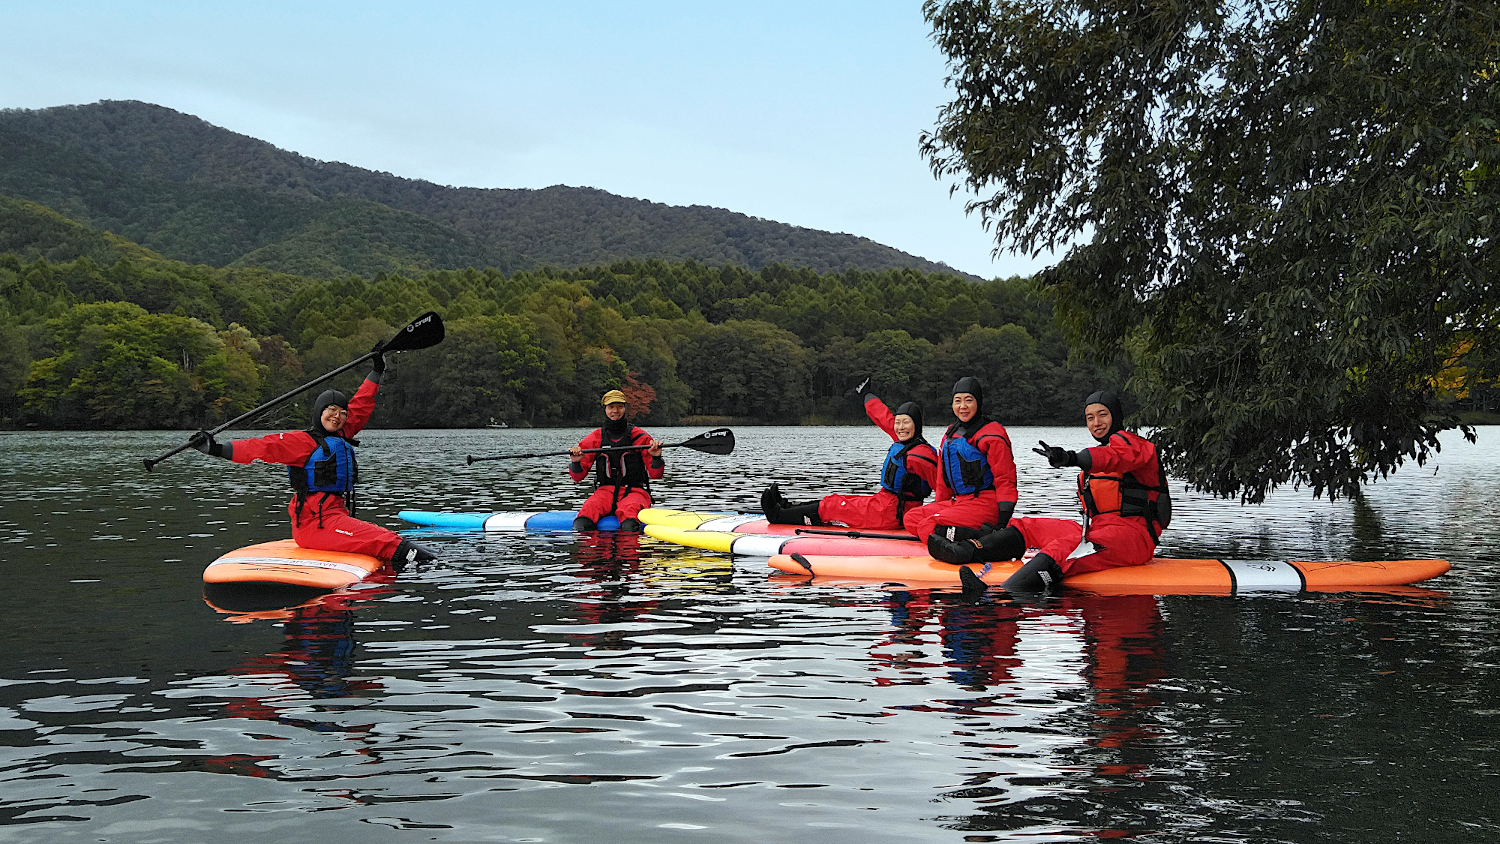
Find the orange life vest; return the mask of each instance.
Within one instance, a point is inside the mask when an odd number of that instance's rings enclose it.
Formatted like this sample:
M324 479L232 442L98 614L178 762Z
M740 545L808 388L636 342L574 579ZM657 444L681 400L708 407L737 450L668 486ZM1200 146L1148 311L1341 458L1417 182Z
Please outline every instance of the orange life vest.
M1123 517L1144 518L1153 541L1157 540L1161 531L1169 526L1171 518L1171 499L1158 454L1156 458L1159 486L1149 486L1142 483L1131 473L1109 474L1080 472L1078 479L1078 493L1080 501L1091 518L1106 513L1116 513Z

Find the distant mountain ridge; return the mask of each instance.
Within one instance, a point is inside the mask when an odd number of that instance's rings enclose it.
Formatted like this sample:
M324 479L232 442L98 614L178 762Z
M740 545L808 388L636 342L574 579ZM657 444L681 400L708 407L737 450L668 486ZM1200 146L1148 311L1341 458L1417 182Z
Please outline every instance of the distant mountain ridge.
M339 163L314 160L165 107L132 101L104 101L92 105L0 111L0 193L34 201L176 259L219 266L258 267L318 277L490 266L509 272L545 264L568 267L631 259L695 260L712 266L737 265L757 270L774 263L826 272L903 268L975 277L861 237L790 226L717 208L673 206L618 196L598 189L557 186L539 190L448 187Z

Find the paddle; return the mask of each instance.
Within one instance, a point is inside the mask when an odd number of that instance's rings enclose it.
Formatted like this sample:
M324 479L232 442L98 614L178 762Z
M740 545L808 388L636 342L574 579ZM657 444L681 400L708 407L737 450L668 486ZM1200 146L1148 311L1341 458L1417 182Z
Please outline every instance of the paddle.
M683 442L662 445L662 448L684 447L710 454L725 455L732 453L735 443L733 432L725 427L703 433ZM468 465L483 461L511 459L532 458L568 455L572 452L564 450L551 452L501 455L477 457L471 455L467 457ZM650 448L646 444L620 447L585 449L582 453L610 453Z
M795 534L810 534L843 536L853 538L868 538L889 539L913 541L922 541L917 537L905 534L900 535L892 534L861 532L857 530L847 530L800 528L795 530Z
M434 312L428 312L415 319L390 339L358 358L294 389L207 432L211 435L217 434L282 404L310 388L368 361L377 354L386 354L428 348L442 341L446 333L441 318ZM176 454L193 447L200 439L195 432L188 442L169 451L154 459L148 458L143 461L147 472L152 471L155 465Z

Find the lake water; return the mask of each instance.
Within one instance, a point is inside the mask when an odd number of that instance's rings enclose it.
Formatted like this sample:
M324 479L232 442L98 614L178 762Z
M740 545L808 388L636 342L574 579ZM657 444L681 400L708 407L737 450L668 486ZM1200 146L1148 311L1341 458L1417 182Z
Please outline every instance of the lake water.
M948 592L772 579L762 561L691 552L630 535L429 536L442 560L296 610L234 614L203 600L201 569L226 549L287 536L284 470L178 455L147 475L139 462L183 441L173 433L0 433L0 609L7 627L0 659L0 842L419 842L1056 842L1119 838L1147 842L1478 842L1500 834L1500 684L1496 602L1500 592L1500 429L1482 428L1477 446L1450 434L1436 464L1410 467L1351 504L1284 489L1259 508L1181 494L1161 555L1294 559L1450 558L1453 572L1406 594L1113 597L1070 594L1031 605ZM362 436L363 516L395 528L398 509L568 509L582 500L559 458L464 465L464 456L564 449L582 430L374 431ZM671 449L658 503L692 509L749 509L770 477L794 500L870 489L885 443L874 428L742 428L732 457ZM1071 473L1049 470L1028 444L1089 445L1082 429L1014 428L1024 514L1070 516ZM674 443L699 430L654 431Z

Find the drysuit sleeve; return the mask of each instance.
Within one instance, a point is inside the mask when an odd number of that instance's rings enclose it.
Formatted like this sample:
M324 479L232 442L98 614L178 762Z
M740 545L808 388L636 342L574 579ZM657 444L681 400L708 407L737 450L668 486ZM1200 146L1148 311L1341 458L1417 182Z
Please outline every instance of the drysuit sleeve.
M867 394L864 398L864 407L867 417L883 431L892 438L893 442L899 441L894 429L894 415L884 402L873 394Z
M587 476L597 456L596 454L586 453L581 455L578 462L570 462L568 470L569 476L575 483L580 482ZM588 434L578 443L578 447L585 450L599 448L602 441L602 433L600 429L596 429Z
M651 456L647 450L642 456L647 469L647 477L652 480L659 480L663 477L665 464L663 455ZM648 446L654 438L643 430L636 429L636 434L631 444Z
M239 440L223 444L233 462L241 464L248 464L258 460L268 463L288 465L303 465L317 446L313 437L305 431L295 431L269 435L256 439Z
M364 428L373 412L375 401L375 397L379 390L378 382L367 378L349 401L348 414L342 430L344 438L353 438Z
M989 462L999 500L1014 504L1018 498L1017 473L1008 433L1001 425L992 422L993 427L998 429L998 436L982 437L983 449Z

